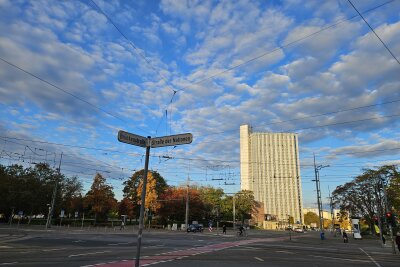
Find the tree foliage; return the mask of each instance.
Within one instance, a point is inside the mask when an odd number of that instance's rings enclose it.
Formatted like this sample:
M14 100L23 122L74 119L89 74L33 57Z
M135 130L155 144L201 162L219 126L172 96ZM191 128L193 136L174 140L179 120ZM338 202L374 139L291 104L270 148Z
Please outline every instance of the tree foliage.
M352 216L363 217L370 226L370 229L374 230L374 217L379 216L383 216L385 213L385 201L383 191L383 186L387 187L389 208L399 209L400 190L398 190L399 180L399 174L397 168L394 166L383 166L377 169L365 169L363 173L352 180L352 181L337 187L332 194L335 206L337 206L343 211L349 212Z
M85 206L89 211L89 212L95 216L95 224L97 219L106 220L108 213L114 209L115 211L117 206L117 202L114 196L113 190L112 186L106 184L106 180L101 174L97 173L94 178L91 188L87 193L84 200Z
M165 180L158 172L154 171L148 171L148 181L146 189L146 202L145 204L146 208L152 209L154 212L160 208L160 206L157 202L158 197L168 188L168 186ZM139 215L142 187L142 182L144 174L144 169L136 172L132 175L130 179L124 182L123 194L124 198L131 200L133 205L134 210L134 214Z
M58 188L56 196L55 209L55 214L59 214L60 210L65 208L65 204L71 201L71 197L81 194L82 184L75 178L67 178L63 175L58 173L56 169L50 168L49 164L39 163L33 167L25 168L21 165L0 166L0 194L2 197L2 201L0 201L0 213L5 214L7 218L10 216L13 208L15 213L22 211L24 215L35 215L42 214L44 215L48 213L48 206L51 202L55 184L58 183Z

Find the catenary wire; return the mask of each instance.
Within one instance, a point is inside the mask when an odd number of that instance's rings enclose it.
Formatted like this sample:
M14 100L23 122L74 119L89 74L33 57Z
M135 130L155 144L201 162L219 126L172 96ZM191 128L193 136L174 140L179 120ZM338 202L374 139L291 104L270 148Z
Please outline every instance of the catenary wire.
M366 20L364 17L355 6L351 1L352 0L348 0L348 1L350 4L362 19L370 29L383 45L390 54L397 62L400 66L400 62L394 54L389 48L386 44L379 36L376 32Z

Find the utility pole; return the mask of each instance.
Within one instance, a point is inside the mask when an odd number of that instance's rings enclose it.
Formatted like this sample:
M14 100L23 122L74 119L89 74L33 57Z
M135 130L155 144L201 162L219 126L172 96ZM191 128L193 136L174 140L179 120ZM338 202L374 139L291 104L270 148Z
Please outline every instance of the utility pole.
M392 225L391 224L387 222L386 215L386 213L390 211L390 207L388 203L386 188L384 179L382 176L380 180L382 188L384 197L385 217L386 223L389 229L389 231L391 239L392 253L395 254L396 254L395 242L394 241Z
M190 179L190 162L189 160L188 171L187 184L186 199L185 216L185 230L187 229L189 222L189 195Z
M60 158L59 165L57 173L58 174L56 179L53 191L52 199L50 207L50 211L49 211L47 220L46 225L46 229L51 227L51 221L53 216L54 210L55 201L57 192L57 189L59 181L61 174L60 170L61 166L62 159L63 155L63 153L62 151Z
M380 191L379 186L380 182L378 180L378 184L375 185L376 191L377 195L378 193L379 198L377 199L378 203L376 203L377 205L378 219L378 223L380 240L382 244L382 248L384 246L383 239L383 230L381 218L382 218L382 212L381 214L382 209L380 201Z
M233 229L235 232L236 228L236 217L235 219L236 215L235 202L235 195L233 195Z
M291 228L290 221L290 216L288 213L287 217L288 215L288 224L289 234L290 242L292 240L291 235L291 230L292 232Z
M315 176L315 180L311 180L316 182L317 197L317 201L319 217L321 233L324 233L323 217L322 210L322 204L320 187L319 170L326 167L329 167L329 165L324 166L320 165L316 166L315 153L314 156L314 164Z
M188 223L189 217L189 188L190 178L188 175L187 182L186 201L185 216L185 230L187 229L188 225L189 221Z
M334 211L333 206L333 200L331 195L330 192L329 186L328 185L329 197L330 201L331 217L332 222L331 227L333 228L331 228L333 232L335 237L336 237L336 232L334 227L335 223Z

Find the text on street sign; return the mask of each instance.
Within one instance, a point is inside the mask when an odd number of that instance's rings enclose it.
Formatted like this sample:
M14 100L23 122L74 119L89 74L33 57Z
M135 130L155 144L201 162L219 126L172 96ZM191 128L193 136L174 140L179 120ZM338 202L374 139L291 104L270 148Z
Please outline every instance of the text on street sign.
M137 135L120 130L118 133L118 141L129 144L136 145L134 146L146 147L147 145L147 138L142 136Z
M151 146L152 148L168 146L172 146L192 143L193 137L191 133L184 133L186 134L182 134L167 136L152 138L151 141Z

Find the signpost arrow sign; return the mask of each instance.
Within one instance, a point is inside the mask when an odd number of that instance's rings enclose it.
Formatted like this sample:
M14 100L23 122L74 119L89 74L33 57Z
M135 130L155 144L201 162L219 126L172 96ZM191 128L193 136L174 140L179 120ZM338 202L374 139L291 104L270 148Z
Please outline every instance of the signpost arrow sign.
M191 133L184 133L186 134L170 135L171 136L156 137L151 139L151 146L152 148L168 146L173 146L192 143L193 137Z
M142 147L146 147L147 145L147 138L142 136L137 135L120 130L118 133L118 141L129 144Z

